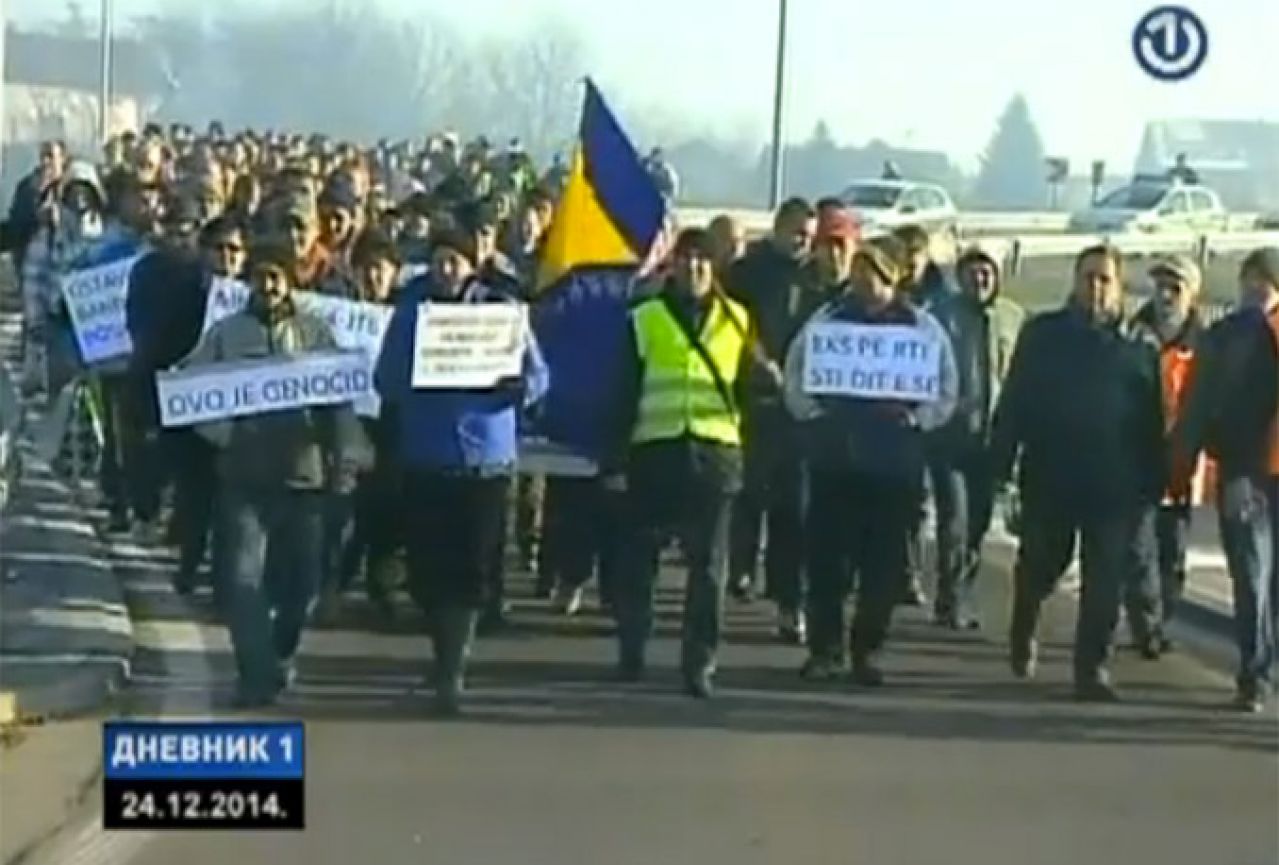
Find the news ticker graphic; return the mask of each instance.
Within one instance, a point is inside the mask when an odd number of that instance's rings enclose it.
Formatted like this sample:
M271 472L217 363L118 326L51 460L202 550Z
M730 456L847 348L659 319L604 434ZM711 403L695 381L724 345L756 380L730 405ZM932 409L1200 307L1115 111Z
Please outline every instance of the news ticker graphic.
M105 722L103 730L103 829L305 829L305 740L302 722L236 723L213 722Z

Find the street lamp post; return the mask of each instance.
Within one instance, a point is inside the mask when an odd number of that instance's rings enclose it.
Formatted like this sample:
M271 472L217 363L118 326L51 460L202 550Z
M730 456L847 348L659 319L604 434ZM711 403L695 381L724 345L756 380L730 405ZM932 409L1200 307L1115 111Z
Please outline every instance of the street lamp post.
M786 42L788 0L779 0L778 36L773 114L770 186L769 200L770 208L774 210L778 207L782 194L784 166L783 121L785 78Z
M100 16L101 20L100 41L100 76L99 135L100 143L105 143L110 134L110 111L112 95L114 8L113 0L101 0Z

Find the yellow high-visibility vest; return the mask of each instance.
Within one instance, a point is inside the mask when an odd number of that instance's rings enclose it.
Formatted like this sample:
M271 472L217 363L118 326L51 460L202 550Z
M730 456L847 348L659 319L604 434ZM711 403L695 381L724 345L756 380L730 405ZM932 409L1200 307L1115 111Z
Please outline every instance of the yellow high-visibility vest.
M631 313L639 352L644 371L637 422L631 438L635 444L675 439L684 436L735 446L741 446L740 420L736 406L730 406L717 387L714 376L662 299L657 298L642 303ZM716 297L699 335L730 393L734 391L749 324L748 314L742 306L726 298Z

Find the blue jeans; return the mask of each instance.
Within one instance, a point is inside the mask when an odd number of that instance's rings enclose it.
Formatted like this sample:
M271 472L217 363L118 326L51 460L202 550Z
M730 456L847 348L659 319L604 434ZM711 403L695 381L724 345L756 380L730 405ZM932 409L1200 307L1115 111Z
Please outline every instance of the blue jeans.
M1256 478L1242 477L1228 480L1222 485L1218 505L1221 537L1232 581L1236 634L1240 654L1237 682L1242 690L1267 690L1272 682L1276 656L1276 598L1279 594L1279 552L1275 549L1279 541L1279 477Z
M215 559L225 571L220 577L228 595L228 619L241 685L246 691L272 693L283 683L284 667L292 661L322 575L326 496L322 492L287 490L258 491L232 487L222 489L219 501L220 530L216 539L223 548Z
M929 466L929 478L935 499L938 567L938 581L936 603L939 612L968 612L973 587L980 571L982 547L992 521L994 501L994 481L984 452L975 452L932 461Z

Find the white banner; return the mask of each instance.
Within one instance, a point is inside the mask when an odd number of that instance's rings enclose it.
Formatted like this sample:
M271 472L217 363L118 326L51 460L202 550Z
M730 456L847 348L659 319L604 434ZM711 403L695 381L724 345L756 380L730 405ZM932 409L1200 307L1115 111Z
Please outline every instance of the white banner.
M62 289L83 361L87 366L131 354L132 346L127 328L126 305L130 273L141 256L134 257L74 272L64 279Z
M157 373L157 386L163 427L170 428L284 410L355 402L372 391L372 382L366 358L358 352L325 352L230 362Z
M345 351L359 351L367 357L370 377L376 363L393 310L391 306L350 300L307 292L297 292L292 296L299 311L321 318L329 324L339 348ZM216 279L211 286L207 303L204 326L205 333L216 322L244 308L250 295L250 287L236 280ZM372 389L355 404L356 412L363 416L377 417L381 403Z
M500 379L521 375L527 328L527 309L523 304L509 303L471 304L426 302L419 307L415 337L412 388L492 388Z
M830 395L916 402L933 402L940 396L941 346L935 336L913 327L898 325L869 325L835 322L815 323L805 329L806 351L804 374L804 392L813 395Z

